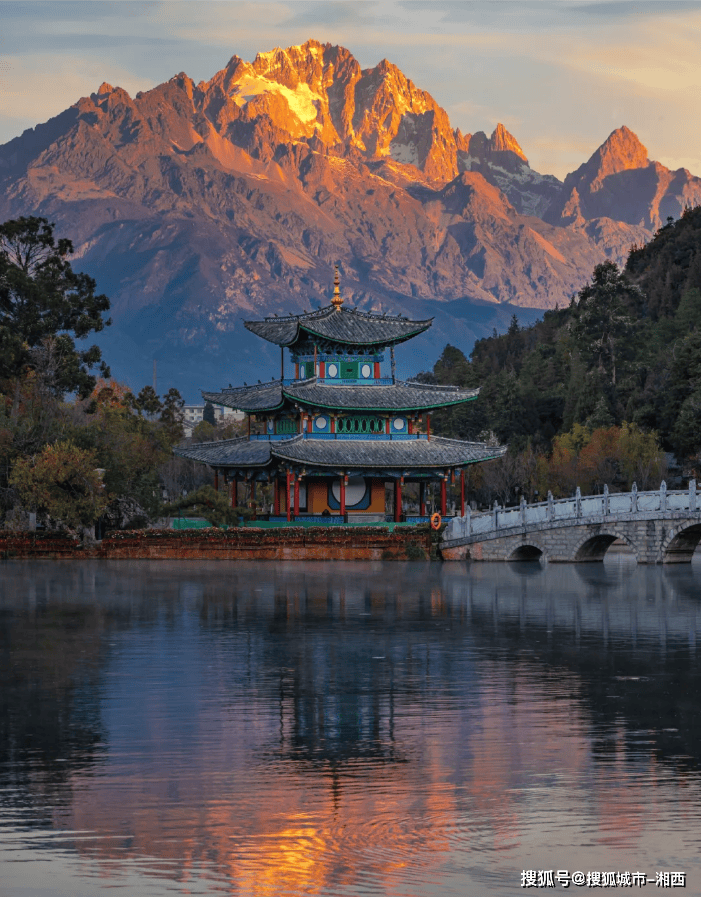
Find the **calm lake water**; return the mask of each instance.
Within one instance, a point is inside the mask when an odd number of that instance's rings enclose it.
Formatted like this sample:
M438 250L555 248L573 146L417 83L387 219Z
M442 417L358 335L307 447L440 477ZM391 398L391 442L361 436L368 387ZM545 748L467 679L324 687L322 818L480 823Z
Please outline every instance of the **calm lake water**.
M365 563L93 562L3 562L0 566L0 896L7 897L198 894L265 895L510 895L524 893L521 874L553 871L554 891L573 895L590 889L558 884L557 873L644 873L652 892L658 872L686 874L686 894L701 894L700 686L701 682L701 567L645 568L620 558L597 565L564 566Z

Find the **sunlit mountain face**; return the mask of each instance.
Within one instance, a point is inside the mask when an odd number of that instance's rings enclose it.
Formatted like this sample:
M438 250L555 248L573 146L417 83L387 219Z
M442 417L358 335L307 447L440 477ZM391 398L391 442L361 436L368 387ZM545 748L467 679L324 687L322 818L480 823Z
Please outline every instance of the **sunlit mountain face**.
M540 310L568 302L606 256L623 262L632 243L644 243L664 220L701 201L701 181L684 170L673 172L648 159L647 151L627 127L620 128L565 182L531 170L524 150L502 124L491 133L461 134L435 100L386 60L365 71L347 49L311 42L258 55L251 64L236 56L209 80L197 85L184 73L135 98L107 84L54 118L0 147L0 217L43 214L75 242L76 266L92 275L112 300L115 328L104 337L117 371L149 370L153 358L160 360L164 377L187 379L197 374L197 385L278 367L244 333L241 318L306 309L329 302L334 265L340 263L345 301L365 309L437 318L420 355L405 356L405 375L429 365L448 340L469 350L475 338L507 325L513 312L530 321Z

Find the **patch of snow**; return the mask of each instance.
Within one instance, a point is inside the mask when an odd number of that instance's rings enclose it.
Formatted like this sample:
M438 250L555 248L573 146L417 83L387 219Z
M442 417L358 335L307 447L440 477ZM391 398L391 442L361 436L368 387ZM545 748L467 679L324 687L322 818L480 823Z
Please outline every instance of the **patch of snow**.
M476 157L472 156L461 151L459 154L460 161L461 163L467 171L471 171L475 163L479 163L481 161Z
M302 83L294 90L263 77L259 77L255 75L246 75L231 87L230 95L239 107L243 106L248 102L256 97L266 93L278 93L284 97L291 111L301 122L309 124L316 121L317 115L317 108L314 101L321 101L321 97L310 89L308 84Z
M397 162L404 164L411 164L417 166L419 162L418 151L415 143L411 141L407 144L392 141L389 151L392 159Z

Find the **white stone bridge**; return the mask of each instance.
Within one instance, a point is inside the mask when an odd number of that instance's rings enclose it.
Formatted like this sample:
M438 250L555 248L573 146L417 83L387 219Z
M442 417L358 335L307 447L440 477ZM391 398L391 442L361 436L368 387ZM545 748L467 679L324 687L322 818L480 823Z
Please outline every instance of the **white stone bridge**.
M502 509L496 503L492 511L452 518L443 533L441 552L445 560L489 561L546 559L551 562L572 562L601 561L610 545L618 539L628 544L639 563L689 563L701 536L701 497L697 491L696 481L692 480L687 491L668 491L664 482L658 491L639 492L635 485L630 493L609 494L607 486L602 495L582 497L578 488L574 498L554 500L549 492L547 502L528 504L523 499L519 508Z

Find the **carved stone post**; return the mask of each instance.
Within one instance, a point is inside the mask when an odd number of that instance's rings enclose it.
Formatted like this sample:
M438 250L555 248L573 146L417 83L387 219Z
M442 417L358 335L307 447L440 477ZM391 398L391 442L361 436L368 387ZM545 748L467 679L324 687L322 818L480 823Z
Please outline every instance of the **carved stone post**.
M554 501L552 493L549 489L548 491L547 496L547 519L550 520L554 519Z
M667 511L667 489L666 482L662 481L660 485L660 511Z
M579 486L577 486L575 496L575 505L576 517L581 517L581 490Z
M471 533L471 506L467 505L466 509L465 520L465 534L470 537Z
M499 506L496 498L494 502L493 513L493 527L495 530L498 529L498 510Z
M692 478L689 482L689 510L696 511L696 480Z
M637 483L634 482L632 486L631 493L631 512L637 512L638 508L637 495L638 490L637 489Z
M609 491L608 484L604 484L603 505L603 509L604 515L608 515L610 511L610 506Z
M520 509L521 523L524 528L526 525L526 501L524 496L522 494L520 504Z

